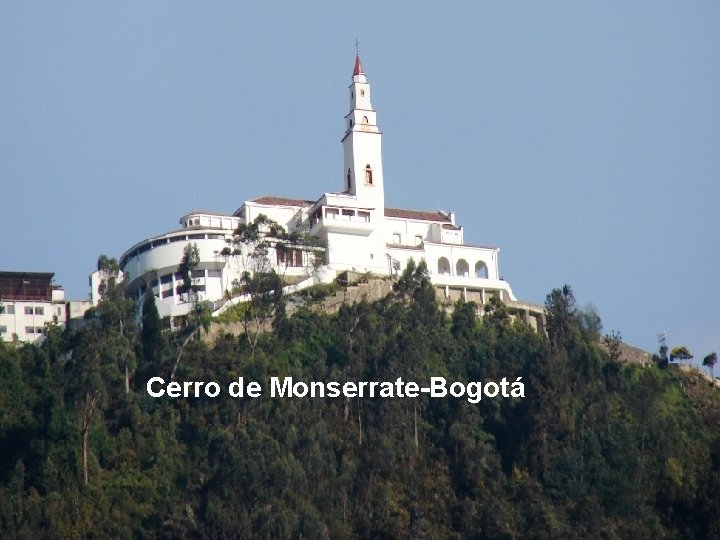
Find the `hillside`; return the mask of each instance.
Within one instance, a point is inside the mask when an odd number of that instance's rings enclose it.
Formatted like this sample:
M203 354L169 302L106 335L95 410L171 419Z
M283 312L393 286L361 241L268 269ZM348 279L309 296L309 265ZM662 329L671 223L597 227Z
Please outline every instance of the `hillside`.
M0 530L2 537L133 538L720 538L720 398L706 381L675 369L618 362L576 309L570 288L552 290L547 303L547 336L510 317L503 303L492 301L480 319L473 304L459 303L448 317L438 307L424 268L409 268L385 299L340 306L335 314L300 307L287 316L281 299L274 299L272 330L254 335L219 335L212 343L187 337L205 321L200 316L175 336L162 331L151 301L145 305L142 331L133 321L134 307L118 286L110 290L84 330L70 334L51 329L43 346L0 347ZM416 397L272 398L268 382L274 376L308 382L415 381L425 386L433 376L461 382L523 381L525 397L440 398L421 393ZM167 383L174 369L176 381L216 381L222 389L217 397L152 398L146 390L147 380L160 375ZM225 389L240 377L264 385L263 397L230 397Z

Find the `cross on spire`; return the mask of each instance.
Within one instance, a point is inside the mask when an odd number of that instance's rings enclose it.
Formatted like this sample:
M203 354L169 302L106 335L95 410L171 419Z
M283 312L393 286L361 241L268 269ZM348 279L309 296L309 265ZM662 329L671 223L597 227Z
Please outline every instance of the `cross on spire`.
M359 56L359 42L356 36L355 42L356 52L356 56Z

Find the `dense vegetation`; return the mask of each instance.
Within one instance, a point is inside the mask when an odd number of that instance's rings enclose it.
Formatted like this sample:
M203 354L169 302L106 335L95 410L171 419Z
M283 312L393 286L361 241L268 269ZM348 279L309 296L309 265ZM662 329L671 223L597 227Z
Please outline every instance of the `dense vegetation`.
M476 317L474 305L460 303L450 317L439 309L422 266L405 273L387 300L343 307L337 315L320 314L302 308L288 317L280 307L274 313L273 331L248 340L245 335L220 338L213 344L187 338L197 321L175 335L163 331L151 298L144 304L142 330L134 321L135 307L113 283L81 332L61 332L51 327L42 346L0 346L0 537L378 538L720 538L720 413L716 391L673 370L618 365L614 349L601 347L597 321L576 310L568 287L548 295L548 337L510 319L503 305L493 300L483 318ZM393 380L399 376L422 383L437 375L464 382L524 377L525 399L483 399L477 406L456 398L334 399L230 398L224 390L217 398L150 398L144 389L147 379L158 374L168 380L173 369L177 380L217 381L223 386L241 376L264 383L274 374L306 381Z

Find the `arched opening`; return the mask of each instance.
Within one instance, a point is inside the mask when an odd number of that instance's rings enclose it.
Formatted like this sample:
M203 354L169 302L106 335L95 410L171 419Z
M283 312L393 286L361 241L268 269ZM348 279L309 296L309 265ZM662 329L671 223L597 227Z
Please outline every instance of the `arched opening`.
M475 277L488 279L488 268L486 264L482 261L478 261L475 266Z
M369 120L367 116L363 116L362 121L363 124L368 124L369 122Z
M443 275L450 275L451 273L450 263L448 259L444 257L441 257L438 261L438 274Z
M373 175L371 167L368 163L365 169L365 183L368 185L373 185Z
M469 265L467 261L463 259L459 259L456 264L456 276L469 277Z
M351 170L349 169L348 168L346 177L347 181L347 187L348 191L352 189Z

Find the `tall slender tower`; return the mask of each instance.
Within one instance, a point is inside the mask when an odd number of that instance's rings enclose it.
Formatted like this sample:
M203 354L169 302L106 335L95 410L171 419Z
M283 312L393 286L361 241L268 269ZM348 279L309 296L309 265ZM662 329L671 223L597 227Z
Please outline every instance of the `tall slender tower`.
M371 105L371 90L362 66L359 55L357 54L350 87L350 111L345 117L345 133L342 141L344 149L344 171L345 191L356 196L358 206L368 208L376 209L381 216L384 214L384 193L381 142L382 134L377 127L376 114Z

